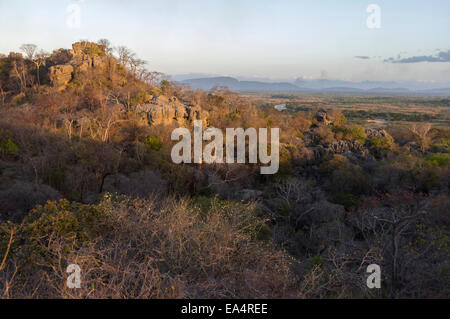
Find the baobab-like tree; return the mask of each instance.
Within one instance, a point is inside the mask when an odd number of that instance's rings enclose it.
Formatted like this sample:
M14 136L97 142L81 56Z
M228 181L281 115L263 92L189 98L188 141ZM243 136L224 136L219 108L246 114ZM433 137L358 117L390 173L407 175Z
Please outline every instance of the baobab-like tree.
M34 60L35 55L37 50L37 45L33 44L23 44L20 48L25 54L26 58L30 60Z

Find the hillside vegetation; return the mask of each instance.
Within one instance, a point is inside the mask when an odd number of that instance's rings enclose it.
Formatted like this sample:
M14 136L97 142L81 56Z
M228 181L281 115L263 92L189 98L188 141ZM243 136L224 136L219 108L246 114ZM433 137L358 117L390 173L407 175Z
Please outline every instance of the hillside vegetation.
M144 63L125 47L113 48L106 39L95 43L79 41L70 49L59 49L50 54L40 52L32 45L23 46L25 54L12 53L0 56L0 298L351 298L448 297L450 284L449 248L450 243L449 216L450 129L425 123L385 128L365 127L349 122L344 114L337 110L313 107L295 112L281 112L223 88L215 88L209 92L194 90L169 81L160 73L147 71ZM280 170L275 176L262 176L257 164L175 165L171 159L171 133L175 127L192 127L194 120L201 120L205 126L221 128L280 128ZM66 266L75 263L82 268L82 289L72 290L66 287ZM366 285L367 266L376 263L382 267L382 289L369 290Z

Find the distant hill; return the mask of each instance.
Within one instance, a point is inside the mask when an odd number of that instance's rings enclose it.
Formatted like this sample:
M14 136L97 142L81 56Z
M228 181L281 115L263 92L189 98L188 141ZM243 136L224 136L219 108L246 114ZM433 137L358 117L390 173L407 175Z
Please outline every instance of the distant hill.
M365 90L357 88L351 87L331 87L327 88L324 88L318 91L332 93L361 93L365 92Z
M379 88L374 88L367 90L368 92L383 93L411 93L411 91L409 89L405 88L391 88L377 87Z
M215 77L209 78L188 79L180 82L190 86L194 89L210 90L215 87L220 86L227 86L230 90L240 92L298 92L303 90L293 84L285 82L280 82L270 83L255 81L240 81L234 78L230 77Z
M292 82L286 81L281 81L277 82L270 79L252 80L223 76L209 76L189 78L189 75L174 76L174 80L182 84L188 85L194 89L200 89L208 91L218 86L227 87L231 90L237 92L261 92L320 93L377 94L400 95L429 95L450 96L450 88L439 88L437 83L405 82L394 82L370 81L354 82L337 80L319 79L298 79Z
M420 93L427 95L442 96L450 96L450 87L448 88L444 88L432 89L420 91Z

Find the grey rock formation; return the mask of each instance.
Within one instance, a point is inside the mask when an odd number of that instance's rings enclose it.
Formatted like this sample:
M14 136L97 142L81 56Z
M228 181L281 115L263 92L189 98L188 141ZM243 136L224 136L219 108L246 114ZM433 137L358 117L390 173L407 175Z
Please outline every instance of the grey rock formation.
M332 153L337 154L341 154L352 153L356 155L357 157L364 158L368 156L369 155L369 151L365 148L363 144L358 141L338 140L339 141L334 141L326 144L324 145L327 150Z
M159 97L154 97L151 103L136 106L135 112L140 114L148 120L149 124L154 125L167 125L174 124L183 125L190 124L196 120L200 120L203 122L203 126L207 126L207 120L208 116L207 112L203 111L199 106L187 105L180 102L175 98L168 98L165 96L157 96Z
M365 160L373 158L370 154L368 149L361 143L358 141L339 140L309 148L313 151L315 161L320 161L324 158L331 155L336 154L340 154L345 156L351 160L359 160L363 159Z
M387 139L392 139L392 137L388 132L381 128L369 128L365 130L368 139L372 138Z

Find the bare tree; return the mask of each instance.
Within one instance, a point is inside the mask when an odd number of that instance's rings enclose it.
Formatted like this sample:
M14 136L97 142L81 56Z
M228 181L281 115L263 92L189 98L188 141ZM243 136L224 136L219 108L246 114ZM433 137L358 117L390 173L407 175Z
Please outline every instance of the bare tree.
M72 135L74 119L72 118L66 117L64 120L64 124L66 128L68 137L70 141L72 139Z
M3 106L5 105L6 97L8 93L3 87L3 83L0 80L0 93L1 105Z
M96 138L103 142L108 142L111 134L111 129L116 125L122 122L124 122L127 120L121 119L121 111L116 108L101 108L95 113L96 117L94 120L95 125L90 125L91 137Z
M107 39L100 39L97 43L98 45L103 46L107 55L111 55L113 52L113 48L110 41Z
M29 80L28 75L27 68L25 63L23 59L19 59L12 61L12 77L17 79L20 87L21 92L25 93Z
M355 225L361 232L365 238L366 242L374 246L378 246L384 254L384 260L390 265L391 293L390 291L391 298L395 298L398 294L403 281L402 275L410 257L405 249L407 243L410 239L411 234L419 221L429 214L430 200L426 197L407 192L400 192L396 194L383 194L379 202L383 205L377 205L360 210L358 215L352 216L356 221Z
M0 274L7 273L7 262L8 256L12 249L12 245L14 241L14 237L22 226L16 227L12 227L9 231L9 238L6 250L3 256L0 260ZM10 275L1 277L4 285L0 284L0 299L8 299L10 295L9 292L12 286L16 275L18 270L16 265L13 271L10 271Z
M37 46L34 44L25 44L20 47L20 48L25 54L26 58L33 62L36 67L36 71L38 86L40 86L40 67L45 64L46 59L49 57L49 54L43 51L44 50L37 51Z
M153 72L145 71L147 72L142 72L141 76L141 80L143 81L152 87L156 87L161 80L161 78L163 75L163 73L159 72Z
M90 118L87 116L82 116L79 121L79 138L81 139L83 136L84 130L85 128L90 126L91 122Z
M31 60L35 60L34 59L37 49L37 45L33 44L23 44L20 48L25 54L27 59Z
M131 60L134 59L135 59L135 54L129 49L125 46L120 46L116 48L116 50L118 55L119 63L125 66L129 66Z
M431 125L430 123L426 123L424 124L415 124L411 125L410 130L414 135L420 147L422 152L426 151L430 143L429 133L431 129Z
M143 74L146 72L145 65L148 63L144 60L138 59L139 58L132 57L129 63L130 65L131 72L139 79L142 80L142 78Z
M50 55L42 50L38 53L37 53L35 58L33 61L37 69L37 78L38 84L40 87L40 67L44 65L45 65L46 60L49 56Z

